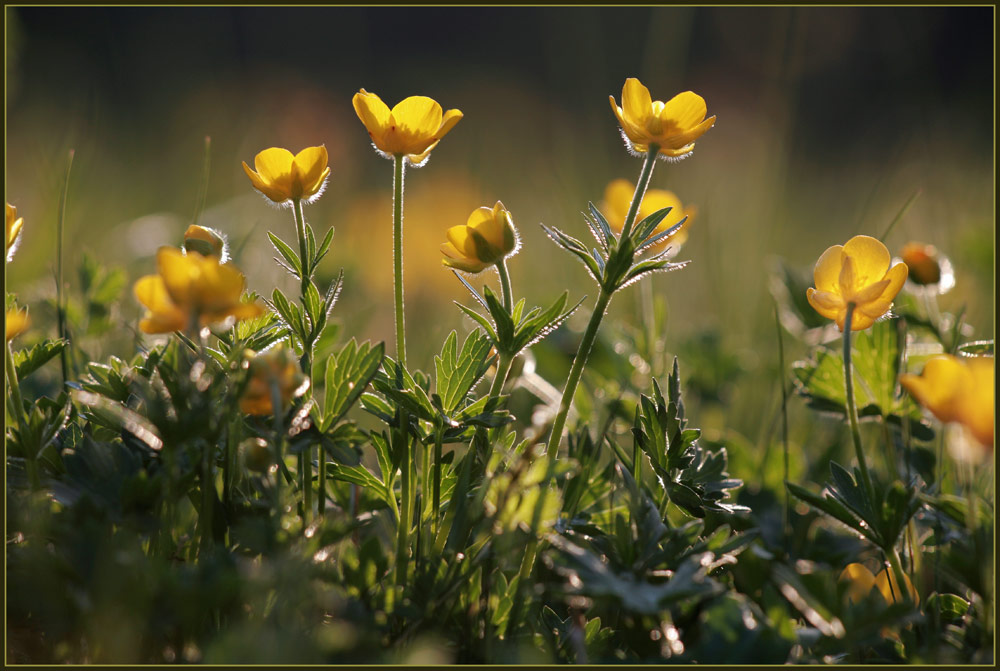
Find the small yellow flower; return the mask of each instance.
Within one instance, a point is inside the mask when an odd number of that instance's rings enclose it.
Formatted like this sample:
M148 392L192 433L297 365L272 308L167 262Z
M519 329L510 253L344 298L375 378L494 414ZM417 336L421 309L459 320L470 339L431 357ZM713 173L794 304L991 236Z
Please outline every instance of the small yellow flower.
M478 273L491 266L516 253L519 245L517 232L514 227L510 213L506 210L501 202L497 201L493 208L485 207L478 208L471 213L466 224L449 228L447 234L448 242L443 243L440 248L446 258L442 259L443 265L470 273Z
M224 261L226 254L226 241L222 234L213 229L193 224L184 232L184 249L189 252L196 252L206 256L214 255Z
M305 393L309 386L309 380L302 372L294 353L283 344L256 355L250 350L244 355L249 359L250 378L248 386L240 401L240 409L242 413L257 416L273 414L272 393L272 384L277 386L282 405L286 406L292 399Z
M635 224L663 208L670 207L670 211L652 233L651 237L658 235L679 223L686 217L686 221L675 233L649 248L656 253L663 251L668 245L678 251L688 238L688 230L698 210L693 206L684 207L676 195L666 190L648 189L640 204ZM601 210L613 230L621 233L636 186L625 179L617 179L607 185Z
M659 147L659 153L667 157L679 158L687 155L693 151L695 141L715 124L716 117L705 118L707 111L706 103L702 97L690 91L680 93L667 102L653 101L647 88L634 78L628 78L623 88L621 108L616 103L613 96L609 96L611 105L623 132L635 152L646 153L652 143Z
M823 316L834 320L843 332L848 303L854 303L856 307L852 319L852 331L866 329L887 312L906 279L908 270L905 263L897 263L890 268L891 259L887 248L879 240L859 234L845 244L832 246L821 255L814 268L814 280L817 287L807 289L807 301Z
M929 359L920 375L905 374L900 377L901 384L917 401L943 423L955 422L964 426L981 445L992 448L994 443L995 393L994 359L990 357L977 357L965 360L951 355L942 355Z
M463 113L455 108L443 113L441 105L429 97L419 96L408 97L390 109L378 96L361 89L353 98L354 109L367 130L376 148L387 157L405 155L412 165L417 166L423 163L437 144L463 117Z
M30 320L26 310L19 310L15 309L6 311L5 324L5 329L6 335L5 342L8 342L22 333L30 326Z
M878 591L887 603L903 602L902 593L894 576L888 567L879 572L878 576L873 575L867 567L859 563L850 563L840 575L839 580L848 583L847 596L852 603L860 603L874 590ZM919 601L919 596L908 576L904 573L903 575L905 586L914 604Z
M6 259L8 262L12 259L15 252L20 241L20 235L23 224L23 218L17 217L17 208L8 203L5 203L6 227L6 249L5 247Z
M157 254L157 275L144 276L135 283L134 292L137 298L148 310L140 325L140 330L152 334L187 330L196 324L202 327L232 318L238 321L259 316L264 311L259 305L241 302L240 297L245 287L245 277L231 264L220 264L218 257L198 254L184 254L179 248L161 247Z
M328 153L324 145L304 149L295 155L286 149L273 147L264 150L256 155L254 160L256 172L243 162L243 168L255 188L273 202L281 204L300 200L315 201L321 194L330 171L328 164Z

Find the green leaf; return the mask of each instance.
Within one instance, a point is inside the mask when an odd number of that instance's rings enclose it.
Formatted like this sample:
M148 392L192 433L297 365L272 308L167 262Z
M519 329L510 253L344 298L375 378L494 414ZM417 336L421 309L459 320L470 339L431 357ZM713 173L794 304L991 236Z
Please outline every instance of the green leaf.
M446 339L440 356L435 356L436 382L436 390L441 399L443 411L449 415L455 411L487 369L491 345L490 338L478 331L473 331L467 337L462 347L461 353L457 353L457 333L453 330Z
M786 486L792 495L818 511L826 514L841 522L866 537L871 538L872 532L854 515L842 503L831 497L825 497L814 493L794 483L786 482Z
M297 255L292 248L275 235L268 230L267 234L270 241L277 252L282 256L286 263L282 263L280 259L275 259L279 264L283 266L298 278L302 278L302 267Z
M45 340L27 349L17 350L12 353L18 379L23 379L53 358L59 355L68 343L60 338L55 340Z
M373 346L367 341L359 346L356 340L352 338L340 351L328 358L325 374L324 408L322 430L327 430L335 425L361 396L378 371L384 356L384 342Z

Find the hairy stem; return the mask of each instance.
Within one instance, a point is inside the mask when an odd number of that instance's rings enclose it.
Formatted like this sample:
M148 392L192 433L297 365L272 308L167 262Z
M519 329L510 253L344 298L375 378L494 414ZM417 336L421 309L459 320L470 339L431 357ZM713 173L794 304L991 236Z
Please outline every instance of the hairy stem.
M856 305L851 301L847 306L847 311L844 325L843 346L843 353L846 401L853 442L864 488L873 507L875 504L874 491L861 440L854 390L851 350L852 320Z

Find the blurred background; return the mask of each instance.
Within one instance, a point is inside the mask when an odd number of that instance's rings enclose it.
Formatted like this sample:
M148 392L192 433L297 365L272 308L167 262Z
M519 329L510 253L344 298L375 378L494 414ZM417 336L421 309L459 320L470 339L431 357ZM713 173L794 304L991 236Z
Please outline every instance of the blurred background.
M580 212L615 178L636 179L641 162L626 152L607 99L635 75L662 101L685 89L700 93L718 122L683 162L657 164L651 187L669 189L700 211L679 258L693 261L685 270L652 278L654 292L667 305L666 352L687 354L689 378L705 360L719 372L710 396L727 404L731 422L750 433L760 422L760 394L739 381L774 363L777 342L767 273L775 256L807 271L826 248L859 233L880 236L914 195L920 193L885 241L895 255L909 239L932 243L952 259L957 287L940 300L943 310L964 306L977 338L994 337L994 65L992 8L578 8L118 8L6 7L6 198L25 220L21 249L7 271L8 287L28 306L54 294L55 227L67 153L76 149L67 207L65 257L69 283L84 253L125 270L129 283L153 270L158 246L178 243L196 208L202 177L204 137L211 136L211 171L201 223L224 231L251 288L266 296L278 285L295 295L294 281L273 262L266 230L295 241L291 212L274 208L252 189L240 165L265 148L327 145L332 172L327 191L305 214L320 236L331 225L337 234L319 275L323 286L343 267L346 283L335 313L345 336L392 341L391 163L376 155L350 101L362 86L392 105L408 95L425 94L466 115L423 167L406 174L405 271L410 360L425 370L448 330L472 328L451 300L469 298L455 277L439 263L446 228L464 222L473 208L503 200L522 234L522 252L509 264L516 295L545 306L567 288L572 302L589 295L577 319L585 321L597 291L583 268L544 236L539 222L588 239ZM633 324L640 293L633 286L615 300L612 319ZM119 320L133 330L141 311L127 289ZM36 318L35 328L54 335L56 325Z

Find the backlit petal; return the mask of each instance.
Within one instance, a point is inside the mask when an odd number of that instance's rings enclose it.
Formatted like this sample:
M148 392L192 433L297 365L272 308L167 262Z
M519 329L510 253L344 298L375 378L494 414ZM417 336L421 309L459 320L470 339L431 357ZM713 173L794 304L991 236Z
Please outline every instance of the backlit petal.
M848 583L847 594L848 599L854 603L858 603L864 600L871 592L875 587L875 577L869 569L862 564L858 563L850 563L839 576L839 580Z
M807 299L811 306L821 315L829 319L837 319L838 315L844 310L845 305L841 297L836 293L817 290L810 287L807 291Z
M439 129L436 134L436 138L439 140L447 134L464 116L462 112L456 109L452 109L445 112Z
M328 153L324 145L316 147L310 147L302 150L294 158L294 167L303 188L303 197L308 197L315 194L319 190L330 171L328 164Z
M843 260L843 247L839 245L834 245L826 250L820 257L814 268L814 282L817 290L828 292L839 292L839 286L838 282Z
M254 188L259 191L272 201L281 203L289 199L288 193L279 188L273 187L270 183L266 182L244 162L242 164L245 172L250 179Z
M377 95L361 89L352 99L353 106L358 116L379 148L385 150L380 143L389 123L390 111L388 107Z
M898 603L903 602L905 598L894 574L889 568L884 568L875 579L875 586L879 591L888 603ZM905 588L909 594L912 601L917 602L919 598L915 588L907 575L903 573Z
M854 268L854 289L857 290L883 279L888 271L891 259L890 253L883 243L875 238L863 235L853 237L844 246L844 254L852 259Z
M283 148L273 147L264 150L256 155L255 160L256 171L264 181L274 186L287 185L290 181L294 157L291 152Z
M665 127L672 126L683 132L696 127L704 121L707 111L706 103L700 95L690 91L685 91L675 96L666 103L659 115Z
M652 100L648 89L635 78L628 78L623 88L621 106L624 118L635 127L641 128L645 127L652 114Z
M157 253L157 267L171 301L183 310L190 310L197 302L197 289L194 284L199 280L200 270L193 255L186 256L178 249L170 247L161 247Z

